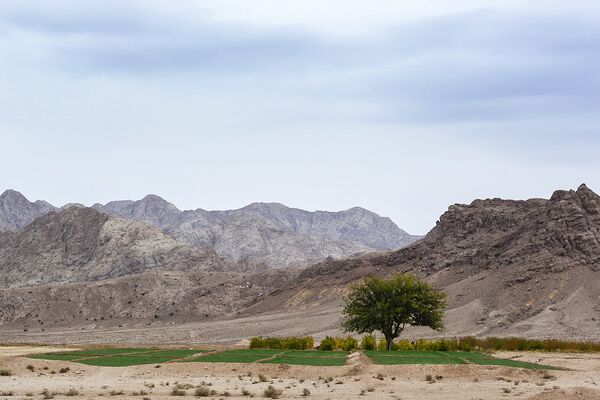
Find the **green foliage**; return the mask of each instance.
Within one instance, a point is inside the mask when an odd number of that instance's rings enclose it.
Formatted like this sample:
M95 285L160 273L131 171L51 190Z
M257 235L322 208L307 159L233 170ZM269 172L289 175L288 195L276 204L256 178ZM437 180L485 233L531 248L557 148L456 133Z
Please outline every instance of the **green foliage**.
M336 349L336 341L333 337L328 336L322 340L319 347L319 350L324 351L332 351Z
M537 364L505 359L498 359L485 354L479 353L429 351L412 350L410 351L366 351L365 354L372 359L375 364L384 365L445 365L468 364L474 364L486 366L493 365L537 370L544 369L558 369L553 367Z
M375 350L377 346L377 341L374 335L367 335L365 336L364 336L361 342L361 349L364 350Z
M399 340L395 342L396 348L397 350L402 351L410 350L414 350L414 346L412 342L408 340Z
M388 344L386 339L384 338L383 338L379 340L377 344L377 349L380 350L388 350L394 351L398 350L398 347L396 342L392 341L390 344L389 350L388 348Z
M466 352L470 352L478 350L491 351L545 351L549 352L556 351L587 352L600 352L600 343L592 342L586 342L568 341L553 339L548 339L542 340L518 338L513 337L509 338L504 338L492 337L480 339L472 337L466 337L458 339L419 339L414 341L404 340L395 341L392 345L392 350L409 351ZM377 348L381 350L385 350L384 341L379 341Z
M344 317L343 326L347 332L370 333L374 331L381 331L385 336L387 349L391 348L392 341L400 335L406 326L425 326L440 331L443 327L443 316L445 305L445 295L435 289L428 283L411 274L396 274L389 278L368 277L360 284L353 287L347 299L343 312Z
M556 351L579 352L600 352L600 343L588 341L570 341L554 339L546 339L542 340L511 337L507 338L487 337L489 338L479 339L469 337L461 339L461 341L468 342L471 348L475 348L487 350L504 351L542 351L551 352Z
M343 340L340 347L342 351L348 351L346 352L352 351L358 348L358 342L354 337L350 336L349 336Z
M267 349L306 350L314 348L314 338L310 337L286 337L282 338L278 337L255 337L251 339L250 345L250 349Z

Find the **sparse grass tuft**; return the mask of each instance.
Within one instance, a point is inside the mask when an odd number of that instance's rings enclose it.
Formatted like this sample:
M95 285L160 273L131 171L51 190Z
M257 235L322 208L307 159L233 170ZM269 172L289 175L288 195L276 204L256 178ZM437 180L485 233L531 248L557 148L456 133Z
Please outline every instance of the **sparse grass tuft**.
M186 396L186 394L187 394L185 390L180 389L176 387L174 387L170 393L171 396Z
M199 397L206 397L210 396L211 390L206 387L202 386L195 389L194 396Z
M264 391L263 396L266 398L274 399L278 399L281 396L282 392L282 391L277 389L271 385Z

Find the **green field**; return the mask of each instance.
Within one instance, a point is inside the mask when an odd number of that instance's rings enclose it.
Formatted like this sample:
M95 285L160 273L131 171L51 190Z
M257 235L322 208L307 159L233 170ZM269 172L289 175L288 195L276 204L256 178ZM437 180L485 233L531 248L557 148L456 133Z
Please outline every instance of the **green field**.
M233 363L249 363L256 362L268 364L309 365L307 366L341 366L345 364L347 353L343 352L300 351L292 350L271 350L258 349L254 350L233 350L225 351L213 354L207 354L187 361L194 362L214 363L218 362Z
M384 365L398 365L421 364L435 365L438 364L475 364L484 366L503 366L528 369L558 369L550 366L497 358L482 353L452 352L418 351L366 351L364 352L375 364Z
M117 367L124 366L152 364L156 364L175 361L196 355L204 352L207 350L171 349L167 349L163 350L154 348L106 348L104 349L92 349L59 353L50 353L33 355L29 358L38 359L75 362L88 365Z
M169 362L224 363L254 363L317 366L342 366L346 364L347 353L340 351L312 351L251 349L229 350L217 352L209 352L205 350L185 349L127 348L90 349L60 353L37 354L29 357L36 359L67 361L96 366L119 367L136 365L157 364ZM496 358L482 353L423 351L363 351L375 364L384 365L445 365L474 364L484 366L502 366L529 369L557 369L549 366Z

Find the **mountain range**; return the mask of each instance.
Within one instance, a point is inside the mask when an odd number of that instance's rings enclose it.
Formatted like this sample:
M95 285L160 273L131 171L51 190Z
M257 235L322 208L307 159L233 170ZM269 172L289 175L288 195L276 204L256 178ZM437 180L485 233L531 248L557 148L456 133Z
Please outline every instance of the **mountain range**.
M365 276L412 272L424 278L448 295L445 336L481 335L600 339L600 197L583 184L576 190L558 190L548 199L513 200L489 199L451 205L425 237L403 249L374 251L341 259L327 258L302 268L273 268L247 258L231 259L213 250L174 239L168 229L156 227L182 212L161 205L157 211L137 211L123 219L92 208L73 207L51 211L18 231L0 233L0 339L10 341L83 341L130 340L134 327L137 341L174 341L207 340L202 332L211 332L210 340L238 340L249 335L298 334L340 334L340 313L345 293ZM407 336L433 335L431 331L409 330ZM139 209L127 201L119 212ZM142 215L152 215L157 219L149 222ZM309 225L296 230L309 233Z
M183 211L156 195L149 195L138 201L113 201L104 205L95 204L91 207L103 213L125 219L151 223L184 244L189 244L204 250L214 250L220 255L236 262L248 259L274 267L291 267L319 261L328 257L342 258L361 253L400 248L413 242L420 237L410 235L396 226L391 220L359 207L340 212L306 211L287 207L277 203L255 203L238 210L222 211L208 211L200 209ZM8 190L0 198L0 231L14 231L24 227L46 213L59 209L43 201L30 202L19 192ZM61 208L80 207L84 206L71 204Z

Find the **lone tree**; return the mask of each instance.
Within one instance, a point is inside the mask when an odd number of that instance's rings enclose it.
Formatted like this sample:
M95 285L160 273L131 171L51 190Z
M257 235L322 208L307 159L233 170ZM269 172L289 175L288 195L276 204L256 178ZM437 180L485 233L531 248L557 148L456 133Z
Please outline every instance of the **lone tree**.
M369 277L359 284L353 287L347 299L343 312L343 327L347 332L368 333L375 331L381 331L385 337L387 350L390 350L393 340L400 336L406 326L425 326L440 331L443 327L443 315L446 304L445 294L434 289L431 285L412 274L396 274L388 278Z

